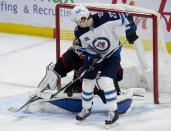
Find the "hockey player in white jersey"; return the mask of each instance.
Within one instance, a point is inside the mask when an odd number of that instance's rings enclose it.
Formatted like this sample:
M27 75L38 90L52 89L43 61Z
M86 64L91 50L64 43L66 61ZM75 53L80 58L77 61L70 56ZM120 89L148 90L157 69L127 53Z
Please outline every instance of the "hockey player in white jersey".
M76 23L77 27L76 26L75 31L76 45L80 48L78 48L82 53L85 57L83 65L79 70L79 74L86 70L87 71L83 79L82 90L82 106L83 108L81 112L76 115L76 120L80 121L85 119L91 112L93 96L94 96L93 91L96 83L95 79L99 71L101 71L100 78L98 81L100 87L104 92L108 107L108 117L105 121L106 125L112 124L119 119L119 114L117 110L117 102L116 104L117 96L116 89L112 88L114 87L113 81L116 77L117 69L120 64L120 58L121 46L119 49L118 47L120 43L119 38L117 32L117 28L122 27L120 26L125 26L125 30L127 39L129 43L133 44L138 37L136 34L136 28L135 24L131 15L120 13L102 12L95 14L91 15L89 11L86 7L82 6L75 6L72 11L72 21ZM114 53L112 51L118 48Z

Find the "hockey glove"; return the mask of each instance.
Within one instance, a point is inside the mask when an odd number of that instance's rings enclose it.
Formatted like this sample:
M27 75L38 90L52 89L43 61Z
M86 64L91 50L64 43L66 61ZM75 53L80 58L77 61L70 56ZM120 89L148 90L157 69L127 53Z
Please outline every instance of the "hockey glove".
M85 58L82 66L76 74L77 74L77 76L81 75L85 70L89 71L93 69L93 67L94 63L100 59L100 56L97 54L90 54L86 52L86 54L84 51L85 57Z
M84 56L86 56L83 63L82 68L86 70L91 70L93 65L95 64L93 63L96 63L100 58L101 57L97 54L92 54L86 53L86 55Z
M127 29L126 32L126 37L128 41L130 44L134 44L134 41L138 39L139 38L137 34L136 33L136 26L130 26L129 28L131 29Z

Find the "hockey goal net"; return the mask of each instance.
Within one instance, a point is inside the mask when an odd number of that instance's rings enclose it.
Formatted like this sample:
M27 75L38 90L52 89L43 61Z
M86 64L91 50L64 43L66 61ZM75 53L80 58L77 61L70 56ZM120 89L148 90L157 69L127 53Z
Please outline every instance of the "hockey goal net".
M134 45L127 44L123 46L123 49L121 53L121 64L124 70L124 75L123 79L120 83L121 88L132 88L138 87L147 89L146 97L147 101L146 102L158 104L159 103L171 103L171 63L169 59L169 55L166 48L164 39L160 23L160 13L150 10L138 7L134 7L121 4L81 4L87 6L91 13L104 12L125 13L129 13L133 14L135 22L137 25L137 34L139 35L139 39L135 43ZM70 47L74 38L73 31L76 25L71 21L70 16L71 9L78 4L58 4L56 7L56 54L57 60L61 54ZM122 42L126 41L124 29L118 29L117 31L120 36L121 43Z

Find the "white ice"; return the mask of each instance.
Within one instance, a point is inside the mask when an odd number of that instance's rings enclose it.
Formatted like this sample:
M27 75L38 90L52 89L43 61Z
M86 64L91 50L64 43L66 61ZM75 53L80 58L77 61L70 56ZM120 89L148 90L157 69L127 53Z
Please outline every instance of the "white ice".
M20 35L6 34L0 33L0 131L56 131L88 131L97 130L99 131L106 130L104 127L104 122L105 114L101 113L93 113L83 124L78 124L75 119L75 114L70 113L48 114L43 114L39 113L35 114L13 113L10 113L6 110L11 106L15 106L19 103L21 99L24 99L28 92L35 91L36 87L44 75L46 65L55 60L55 40L46 38L35 37ZM124 115L120 115L119 126L107 129L113 131L152 131L150 130L159 131L171 131L171 105L162 105L156 106L152 105L147 108L136 110ZM69 45L63 45L63 50L67 49Z

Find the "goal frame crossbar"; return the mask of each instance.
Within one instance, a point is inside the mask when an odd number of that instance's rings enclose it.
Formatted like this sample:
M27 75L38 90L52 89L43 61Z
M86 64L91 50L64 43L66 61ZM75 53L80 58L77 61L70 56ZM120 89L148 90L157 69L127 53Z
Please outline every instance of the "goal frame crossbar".
M152 34L153 48L153 88L154 100L154 104L159 104L159 98L158 75L158 19L157 15L148 13L135 12L131 11L124 11L113 9L109 9L90 6L85 6L91 11L98 11L105 12L122 13L130 13L134 15L134 16L138 16L143 17L152 18L152 22L153 24L152 28L153 36ZM56 41L56 59L57 61L60 56L60 8L65 8L72 9L77 4L57 4L56 7L56 27L55 31Z

